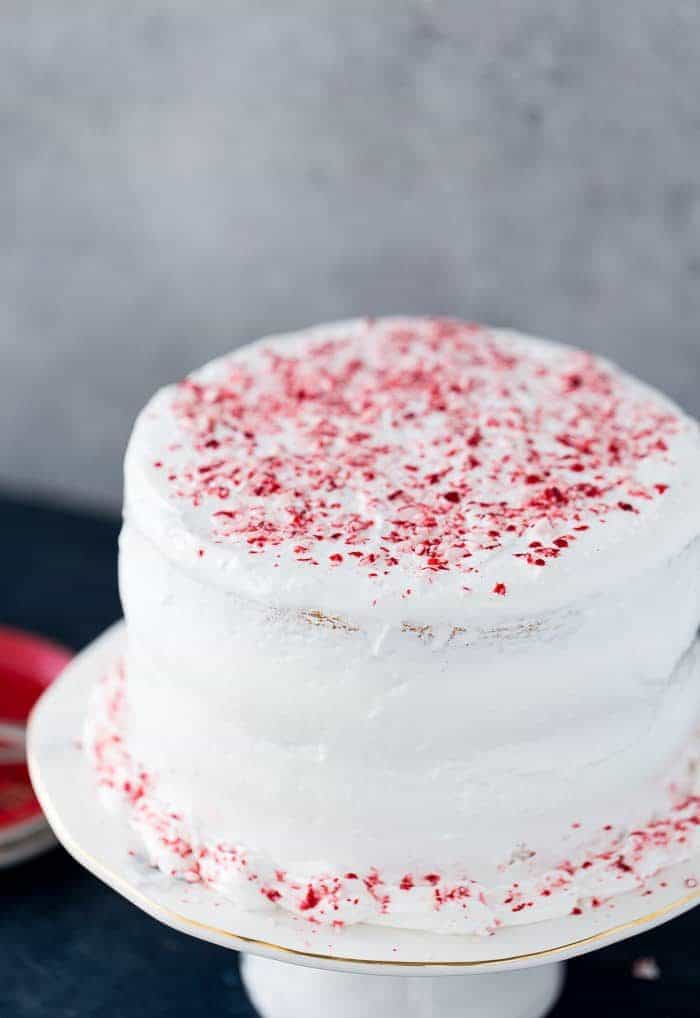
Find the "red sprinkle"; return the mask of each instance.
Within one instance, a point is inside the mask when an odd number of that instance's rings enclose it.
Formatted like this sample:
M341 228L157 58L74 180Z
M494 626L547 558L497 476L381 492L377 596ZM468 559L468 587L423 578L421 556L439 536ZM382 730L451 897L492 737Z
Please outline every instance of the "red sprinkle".
M299 907L301 911L306 911L315 908L322 899L312 884L309 884L307 888L306 895L300 903Z

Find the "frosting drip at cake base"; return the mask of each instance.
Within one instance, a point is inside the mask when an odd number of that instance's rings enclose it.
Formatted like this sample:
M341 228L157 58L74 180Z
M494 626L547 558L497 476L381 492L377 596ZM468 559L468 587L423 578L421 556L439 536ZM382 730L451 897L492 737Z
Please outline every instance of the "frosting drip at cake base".
M486 935L503 926L539 921L599 907L613 895L645 886L645 882L663 867L689 859L700 847L700 791L697 738L687 747L654 817L629 832L611 823L594 832L581 831L581 824L573 820L571 826L589 845L588 849L542 873L531 875L528 849L516 845L511 858L500 866L502 880L487 888L457 871L404 872L398 879L375 867L337 872L307 866L289 868L237 843L198 831L192 821L174 807L159 800L158 780L132 758L125 728L126 673L122 663L106 676L96 691L86 731L86 746L96 770L101 790L126 808L130 825L139 838L150 863L164 873L191 883L205 883L243 909L256 910L278 907L312 923L334 926L363 922L439 932Z

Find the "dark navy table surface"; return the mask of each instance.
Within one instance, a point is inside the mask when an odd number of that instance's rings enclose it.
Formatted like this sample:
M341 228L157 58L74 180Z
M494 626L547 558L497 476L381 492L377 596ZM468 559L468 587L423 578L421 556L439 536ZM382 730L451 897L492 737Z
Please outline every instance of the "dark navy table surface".
M108 1018L186 1016L253 1018L241 987L234 953L176 933L154 921L89 875L60 848L15 869L0 871L0 1017L5 1018ZM117 521L0 497L0 624L18 626L52 637L78 650L120 616L116 578ZM552 1018L590 1018L595 1015L673 1018L700 1016L700 908L656 930L571 962L565 991ZM633 962L643 956L655 957L661 976L652 982L633 977Z

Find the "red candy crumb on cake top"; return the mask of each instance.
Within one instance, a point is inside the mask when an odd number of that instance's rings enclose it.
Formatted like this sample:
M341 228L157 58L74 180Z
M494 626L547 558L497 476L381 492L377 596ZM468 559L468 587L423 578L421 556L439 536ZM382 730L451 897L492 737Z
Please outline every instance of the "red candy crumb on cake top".
M303 344L264 343L220 362L215 375L187 377L177 388L172 408L180 431L177 458L161 449L151 467L166 475L171 495L209 512L212 539L246 545L250 555L277 554L284 545L298 562L364 570L369 577L387 575L400 564L428 574L454 570L464 575L464 590L483 562L496 555L511 555L531 569L541 569L562 555L586 531L615 517L640 515L668 489L661 467L669 463L669 442L683 424L669 406L588 353L456 321L437 319L386 320L311 331ZM499 581L492 593L506 596L507 585Z

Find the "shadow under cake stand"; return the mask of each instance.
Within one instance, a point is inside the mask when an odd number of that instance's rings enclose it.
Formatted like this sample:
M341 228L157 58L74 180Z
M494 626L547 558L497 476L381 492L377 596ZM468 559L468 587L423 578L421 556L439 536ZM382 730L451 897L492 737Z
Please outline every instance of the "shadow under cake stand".
M176 930L244 953L242 975L251 1000L264 1018L430 1018L540 1018L553 1005L561 988L565 960L640 933L685 912L700 902L700 856L665 870L644 889L619 896L598 909L540 923L504 928L486 939L360 925L332 931L281 912L243 912L206 887L169 879L147 865L132 849L137 847L120 811L108 812L98 801L94 775L78 743L92 687L123 652L124 626L119 622L73 660L35 706L28 729L28 761L35 790L51 827L66 849L92 873L151 916Z

